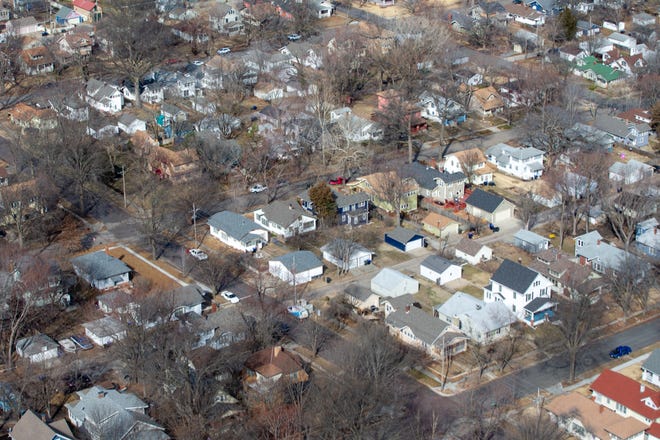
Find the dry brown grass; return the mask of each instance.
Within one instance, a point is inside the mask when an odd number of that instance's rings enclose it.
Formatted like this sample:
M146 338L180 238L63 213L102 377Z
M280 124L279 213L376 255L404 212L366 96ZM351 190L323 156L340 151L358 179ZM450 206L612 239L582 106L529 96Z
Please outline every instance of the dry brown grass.
M121 260L137 273L139 277L145 278L150 284L153 289L170 290L178 287L181 285L176 282L150 265L130 253L126 249L119 247L112 249L108 249L106 252L110 255Z

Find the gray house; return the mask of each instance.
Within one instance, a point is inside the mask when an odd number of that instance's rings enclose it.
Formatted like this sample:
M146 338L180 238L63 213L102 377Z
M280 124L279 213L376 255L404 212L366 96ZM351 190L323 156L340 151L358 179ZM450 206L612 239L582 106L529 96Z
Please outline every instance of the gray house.
M610 136L613 141L627 146L639 148L648 145L649 137L651 132L651 128L648 124L643 122L635 123L618 118L606 115L598 115L594 124L594 127Z
M467 180L466 176L461 172L451 173L441 172L432 167L423 165L417 162L405 166L402 172L402 177L410 177L414 179L419 186L419 193L420 195L442 201L456 199L463 197L464 193L464 187Z
M268 241L268 231L263 227L241 215L230 211L223 211L215 214L208 219L208 224L210 228L210 234L222 242L233 248L246 252L253 252L262 248Z
M58 357L58 345L52 338L42 333L31 336L22 338L16 341L16 353L21 357L28 359L32 363L43 362Z
M275 201L260 209L254 211L254 221L259 225L272 233L288 238L300 234L316 230L316 217L304 209L295 201Z
M655 349L644 362L642 365L642 380L649 382L656 386L660 387L660 349Z
M109 255L104 251L98 251L93 253L83 255L76 257L71 260L74 270L78 276L82 278L95 288L101 290L115 288L129 283L131 270L127 265L120 260Z
M520 229L514 236L514 245L528 252L533 253L537 253L541 251L549 248L550 244L550 240L540 235L528 230Z

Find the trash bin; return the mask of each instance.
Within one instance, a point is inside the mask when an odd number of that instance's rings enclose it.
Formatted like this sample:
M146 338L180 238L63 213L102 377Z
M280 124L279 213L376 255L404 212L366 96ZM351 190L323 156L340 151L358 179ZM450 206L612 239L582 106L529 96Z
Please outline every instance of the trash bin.
M330 283L331 282L331 278L330 277L326 277L326 283Z

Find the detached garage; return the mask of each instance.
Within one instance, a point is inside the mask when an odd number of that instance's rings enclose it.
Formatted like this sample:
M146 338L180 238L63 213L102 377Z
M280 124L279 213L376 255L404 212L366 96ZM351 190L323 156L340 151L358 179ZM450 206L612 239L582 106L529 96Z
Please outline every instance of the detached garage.
M473 193L466 200L466 211L473 216L483 219L490 223L495 224L502 223L514 217L514 205L498 195L484 191L480 189L475 189Z
M437 255L431 255L422 261L420 265L420 275L430 280L439 285L443 285L451 281L462 278L462 270L461 266L454 264L448 260Z
M402 227L398 227L392 231L385 234L384 241L394 247L404 252L409 252L415 249L424 247L425 240L424 236L414 231Z
M419 283L418 281L391 268L383 268L371 281L371 291L383 297L398 297L407 294L416 294L419 290Z

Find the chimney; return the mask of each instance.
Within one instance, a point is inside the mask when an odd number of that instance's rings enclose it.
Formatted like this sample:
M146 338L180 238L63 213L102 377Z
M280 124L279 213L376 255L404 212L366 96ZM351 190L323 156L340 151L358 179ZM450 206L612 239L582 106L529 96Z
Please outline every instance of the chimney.
M104 391L99 391L97 395L98 398L104 398L106 394L106 392Z
M293 208L292 204L289 204L288 208L290 209L288 210L293 210Z
M601 240L599 238L597 241L597 245L600 245L601 244Z
M644 393L645 389L645 385L641 383L640 384L640 393Z
M282 347L278 345L278 346L273 347L273 356L276 357L277 357L282 350Z
M405 309L405 313L407 314L410 312L410 308L411 306L410 305L406 305Z

